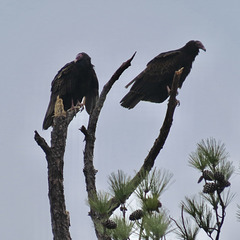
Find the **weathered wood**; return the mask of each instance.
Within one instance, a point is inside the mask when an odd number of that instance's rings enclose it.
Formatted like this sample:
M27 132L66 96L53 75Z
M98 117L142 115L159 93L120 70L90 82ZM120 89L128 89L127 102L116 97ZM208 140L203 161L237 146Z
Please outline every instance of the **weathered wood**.
M95 177L97 170L95 170L93 162L94 152L95 136L96 128L100 113L104 103L107 95L113 85L119 78L124 71L130 66L133 59L136 53L134 53L132 57L121 65L113 75L109 81L105 84L98 100L95 108L90 116L87 129L83 125L80 130L81 130L85 136L86 143L84 153L84 167L83 171L85 176L86 187L89 199L96 195L97 190L96 189L96 179ZM106 239L106 237L101 234L97 229L97 225L101 223L97 216L91 208L89 216L90 215L95 227L95 231L98 239Z
M49 190L48 194L50 205L51 221L52 225L53 239L56 240L70 240L71 238L69 230L70 224L70 219L69 214L66 209L64 191L64 187L63 183L64 179L63 174L64 160L64 156L67 137L67 132L69 124L80 108L77 107L66 112L64 111L62 99L58 98L55 105L55 112L53 120L53 128L51 134L51 147L49 147L45 140L41 137L36 130L34 138L38 145L42 148L46 155L47 164L48 168L48 182Z

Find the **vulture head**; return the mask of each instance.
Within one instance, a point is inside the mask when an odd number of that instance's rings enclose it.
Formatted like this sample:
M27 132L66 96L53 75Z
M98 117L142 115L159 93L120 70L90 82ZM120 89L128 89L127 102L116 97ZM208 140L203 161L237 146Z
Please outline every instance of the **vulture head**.
M192 40L188 42L184 47L188 52L191 52L196 54L197 55L200 49L204 51L206 51L206 49L203 44L199 41L198 40L194 41L196 40Z
M75 62L79 62L77 61L83 60L91 62L91 59L86 53L82 52L83 53L78 53L74 61Z

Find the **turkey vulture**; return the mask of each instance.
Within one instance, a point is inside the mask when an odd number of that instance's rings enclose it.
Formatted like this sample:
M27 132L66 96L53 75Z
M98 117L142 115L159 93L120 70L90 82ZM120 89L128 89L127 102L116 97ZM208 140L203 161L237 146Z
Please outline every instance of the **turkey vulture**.
M60 69L55 77L52 82L51 87L51 95L50 100L46 114L43 123L43 129L47 129L53 124L54 108L57 97L58 95L63 101L64 109L65 111L69 109L74 105L82 101L83 97L85 97L85 101L86 111L90 114L94 108L98 97L98 80L95 72L94 67L91 63L91 58L85 53L79 53L74 61L67 63L64 67Z
M125 87L127 87L133 83L134 83L129 92L123 98L120 102L122 106L129 109L133 108L141 101L147 101L151 102L160 103L164 101L168 98L170 89L174 75L175 71L179 70L180 68L184 67L183 73L182 73L179 84L179 88L181 88L184 81L188 74L189 74L192 67L192 64L199 52L199 49L206 51L205 47L203 45L200 41L192 41L194 40L188 42L185 46L179 49L162 53L157 56L148 63L146 68Z

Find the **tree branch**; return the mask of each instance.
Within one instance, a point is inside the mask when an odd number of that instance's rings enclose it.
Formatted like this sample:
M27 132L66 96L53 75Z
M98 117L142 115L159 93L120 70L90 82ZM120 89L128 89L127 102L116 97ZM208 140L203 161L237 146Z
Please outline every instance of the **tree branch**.
M97 171L95 169L93 163L95 136L96 128L100 113L104 103L107 95L113 85L119 78L124 71L130 66L133 59L136 53L136 51L132 57L121 65L113 75L109 81L105 84L98 100L95 108L90 116L87 129L83 125L80 130L82 131L85 136L86 143L84 153L84 167L83 171L85 176L86 187L88 195L88 199L92 198L96 193L96 187L95 176ZM96 213L90 208L90 215L95 226L96 236L97 234L98 239L104 239L104 237L98 232L97 227L100 221L97 217Z
M217 210L218 209L215 209L217 224L217 231L216 240L219 240L220 236L221 229L224 222L226 212L225 214L225 211L226 207L222 199L220 192L217 191L218 198L220 202L220 205L222 209L221 221L219 221L219 216Z
M43 139L35 129L34 133L35 132L34 138L37 143L42 149L45 153L47 155L49 155L51 153L51 149L48 145L44 138Z
M129 187L132 191L126 196L126 200L130 197L133 192L145 177L152 168L154 166L155 160L158 155L160 151L163 147L169 133L173 120L173 115L178 102L176 98L179 80L181 76L183 69L182 67L180 70L176 71L174 76L169 99L168 106L165 118L158 137L155 141L149 153L145 159L143 164L139 171L133 178L129 183ZM113 198L109 201L111 201L111 206L112 206L109 212L109 216L112 214L115 209L119 207L119 202L114 198Z
M181 220L182 226L179 224L178 223L176 220L171 217L170 218L176 225L179 231L182 235L183 237L184 235L184 239L188 240L192 239L189 236L188 232L186 228L184 216L184 205L182 205L181 208Z

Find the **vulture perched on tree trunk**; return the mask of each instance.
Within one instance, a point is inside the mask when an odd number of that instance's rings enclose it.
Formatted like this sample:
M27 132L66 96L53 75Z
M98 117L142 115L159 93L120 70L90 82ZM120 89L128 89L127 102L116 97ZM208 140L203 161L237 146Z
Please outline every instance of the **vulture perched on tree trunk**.
M82 102L83 97L85 97L85 104L86 110L90 115L94 108L99 95L98 94L98 80L95 72L94 67L91 63L91 58L85 53L79 53L74 61L68 63L62 68L59 71L52 82L51 87L51 95L50 100L46 114L43 123L43 129L48 129L53 123L54 109L56 101L58 96L63 100L64 110L66 111L77 104L78 102Z
M179 84L179 88L181 88L184 81L188 74L189 74L192 67L192 64L199 52L199 49L206 51L205 47L203 45L200 41L192 41L194 40L188 42L185 46L179 49L162 53L157 56L148 63L146 69L142 72L129 83L126 87L134 83L129 92L123 98L120 102L122 106L129 109L133 108L141 101L147 101L151 102L160 103L164 101L168 98L174 75L175 71L179 70L180 68L184 67L183 73L182 73Z

